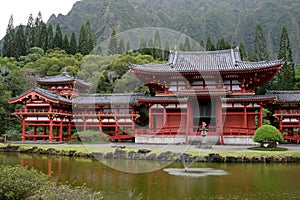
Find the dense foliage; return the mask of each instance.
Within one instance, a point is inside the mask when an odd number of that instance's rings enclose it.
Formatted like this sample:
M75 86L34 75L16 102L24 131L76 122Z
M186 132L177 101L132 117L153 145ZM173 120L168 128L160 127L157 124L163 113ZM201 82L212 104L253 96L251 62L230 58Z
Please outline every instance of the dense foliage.
M30 13L30 15L26 26L20 25L15 28L13 22L13 16L11 15L6 31L5 37L3 38L2 55L6 57L14 57L19 60L23 56L27 55L32 47L36 47L40 48L45 52L52 49L57 48L62 49L70 54L82 53L80 54L86 55L90 53L96 45L96 40L94 32L91 28L89 21L81 25L80 32L78 35L78 47L77 45L75 33L73 32L68 35L67 33L63 33L61 29L60 24L57 24L54 30L51 23L47 25L43 22L41 13L39 12L38 16L34 19Z
M41 189L43 189L43 187L48 180L46 176L37 170L19 167L4 166L0 165L0 199L15 200L20 199L24 199L27 197L34 195Z
M257 142L262 144L265 143L270 143L283 142L283 138L279 130L275 127L271 125L262 125L262 126L258 128L255 132L253 139L254 142Z
M63 31L69 33L74 32L78 35L82 23L89 20L95 31L95 35L103 40L109 38L114 28L117 33L137 28L146 27L160 27L172 29L188 35L199 43L209 37L214 44L218 39L223 37L232 44L238 45L241 41L248 47L252 46L255 39L256 28L259 23L263 27L270 59L276 58L279 49L280 37L280 31L283 25L290 31L291 45L293 52L297 52L300 48L299 30L300 22L299 1L295 0L289 0L285 1L277 0L252 1L238 0L214 1L216 0L177 0L168 1L154 0L129 0L123 1L117 0L113 1L107 0L83 0L76 3L67 16L60 15L56 17L51 17L48 22L54 25L59 23ZM295 54L295 61L299 61L299 54ZM176 45L169 42L172 49ZM166 45L163 41L161 45Z
M55 182L48 181L48 176L37 170L33 168L24 167L18 166L6 166L0 165L0 199L5 200L22 200L31 197L33 199L54 200L52 199L60 200L69 199L92 200L96 200L103 199L103 195L99 192L95 192L90 189L84 187L72 188L71 186L63 185L59 185Z

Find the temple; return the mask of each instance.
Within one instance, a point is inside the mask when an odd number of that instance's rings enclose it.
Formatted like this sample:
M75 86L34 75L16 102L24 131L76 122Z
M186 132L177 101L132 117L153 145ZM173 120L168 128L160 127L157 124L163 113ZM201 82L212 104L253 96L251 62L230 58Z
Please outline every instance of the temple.
M10 100L10 103L18 103L23 105L22 109L16 110L15 115L22 120L22 141L28 140L67 141L71 139L71 135L75 128L82 130L96 130L109 134L109 139L114 141L131 140L137 143L157 143L161 144L202 142L204 136L209 140L222 144L252 144L255 130L263 124L263 108L269 108L273 113L269 116L282 133L286 140L299 142L300 120L300 92L292 91L269 91L264 95L255 95L254 90L263 85L275 76L284 64L283 60L252 62L246 62L241 60L238 48L225 50L196 52L170 52L168 63L164 64L130 65L130 70L144 85L148 86L154 95L150 96L143 94L85 94L91 85L83 81L70 76L65 72L58 76L40 78L36 81L37 87L21 95ZM147 110L147 125L141 125L137 123L141 116L141 107Z

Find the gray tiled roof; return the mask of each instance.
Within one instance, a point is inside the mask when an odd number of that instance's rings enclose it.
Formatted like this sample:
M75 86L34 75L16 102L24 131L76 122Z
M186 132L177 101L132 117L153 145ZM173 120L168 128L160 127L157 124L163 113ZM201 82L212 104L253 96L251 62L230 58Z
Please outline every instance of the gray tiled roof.
M87 87L90 87L91 85L91 84L84 81L76 78L69 75L68 74L67 72L63 72L62 74L54 76L44 76L46 77L39 78L35 81L38 83L58 83L63 82L61 83L70 82L76 82Z
M244 100L253 102L255 101L259 101L271 99L276 99L276 96L274 95L256 95L252 94L254 95L239 95L227 97L226 97L220 99L224 102L231 101L237 101Z
M139 100L146 101L150 101L148 102L153 101L185 101L189 98L188 97L184 97L170 96L143 96L136 98Z
M45 97L53 100L71 104L72 103L71 100L65 98L61 96L54 92L48 91L50 90L45 90L38 87L36 87L32 89L27 91L16 97L10 99L10 101L13 101L31 92L35 92L43 96L45 96Z
M276 103L277 102L283 103L286 102L300 102L300 91L267 91L266 94L266 96L272 96L272 95L277 97Z
M81 95L78 97L72 100L72 103L80 105L81 104L88 104L90 105L95 104L93 105L100 104L105 104L109 105L114 104L114 105L119 104L126 104L124 105L132 104L136 104L136 99L139 97L143 97L144 95L145 94L137 93L130 94L126 93L126 94L117 93L113 94L91 94Z
M191 72L195 71L199 72L222 71L229 71L250 70L261 69L283 64L283 60L266 61L256 62L245 62L241 60L238 48L233 49L214 51L190 52L170 52L169 60L167 64L163 64L131 65L130 68L133 69L154 72Z

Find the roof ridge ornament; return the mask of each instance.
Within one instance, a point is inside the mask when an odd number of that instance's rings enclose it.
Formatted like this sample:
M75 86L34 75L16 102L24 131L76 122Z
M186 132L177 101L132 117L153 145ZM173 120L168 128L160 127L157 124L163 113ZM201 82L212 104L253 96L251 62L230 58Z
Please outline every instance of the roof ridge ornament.
M64 76L68 76L67 70L65 66L64 70L61 75Z

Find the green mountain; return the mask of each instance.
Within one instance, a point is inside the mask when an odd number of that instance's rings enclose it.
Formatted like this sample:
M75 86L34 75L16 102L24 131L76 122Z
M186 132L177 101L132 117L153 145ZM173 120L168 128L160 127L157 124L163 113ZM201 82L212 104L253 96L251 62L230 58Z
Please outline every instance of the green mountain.
M75 3L72 9L67 15L51 16L47 23L52 23L53 27L58 23L60 23L62 31L70 33L74 32L79 35L80 26L88 20L94 29L96 36L102 40L107 39L111 34L113 28L118 33L136 28L149 27L161 27L175 30L185 34L197 41L206 40L209 35L213 42L222 37L237 45L242 41L249 47L253 45L256 26L261 24L268 43L268 47L271 58L276 58L278 50L282 27L285 26L289 32L292 47L294 54L295 60L299 62L300 34L300 7L299 0L199 0L82 0Z

